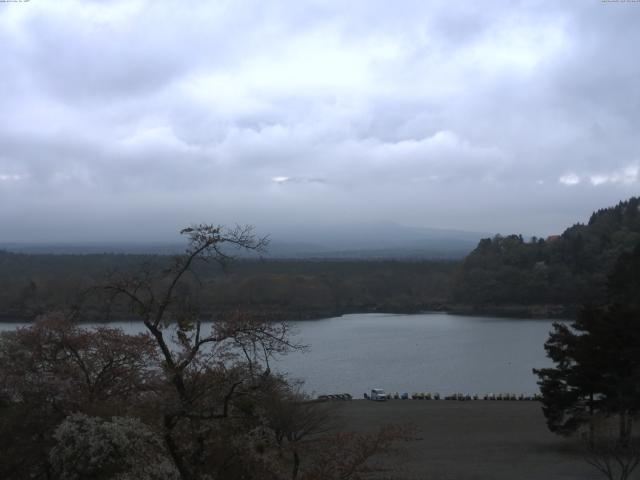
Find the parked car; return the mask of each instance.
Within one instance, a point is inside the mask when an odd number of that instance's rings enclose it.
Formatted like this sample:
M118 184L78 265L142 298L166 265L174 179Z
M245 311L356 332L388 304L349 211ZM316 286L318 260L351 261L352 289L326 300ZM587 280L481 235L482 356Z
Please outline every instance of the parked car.
M381 388L375 388L371 390L371 394L370 396L371 400L378 401L386 401L388 397L384 390Z

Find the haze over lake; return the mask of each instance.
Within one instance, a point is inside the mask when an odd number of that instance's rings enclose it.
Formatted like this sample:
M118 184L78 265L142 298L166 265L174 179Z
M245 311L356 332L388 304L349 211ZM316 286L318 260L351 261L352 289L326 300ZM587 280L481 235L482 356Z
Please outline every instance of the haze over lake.
M305 380L304 390L311 394L349 393L359 396L373 387L381 387L390 392L489 393L518 393L532 394L538 391L532 369L550 365L543 347L554 320L462 316L440 313L410 314L357 314L311 321L292 322L296 333L294 339L309 346L308 352L290 354L276 361L272 367L293 377ZM143 324L134 322L117 322L109 325L122 328L129 333L144 331ZM23 324L0 324L1 331Z

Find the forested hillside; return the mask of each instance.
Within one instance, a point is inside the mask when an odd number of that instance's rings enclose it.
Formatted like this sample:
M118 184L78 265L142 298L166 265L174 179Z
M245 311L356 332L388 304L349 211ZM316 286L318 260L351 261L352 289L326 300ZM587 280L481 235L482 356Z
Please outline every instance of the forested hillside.
M632 198L613 207L602 209L592 214L587 224L575 224L559 236L546 239L533 238L527 241L518 235L498 236L481 240L476 249L464 259L456 276L452 295L455 302L479 306L516 304L523 305L563 305L567 306L603 302L607 276L622 253L630 251L640 243L640 198Z

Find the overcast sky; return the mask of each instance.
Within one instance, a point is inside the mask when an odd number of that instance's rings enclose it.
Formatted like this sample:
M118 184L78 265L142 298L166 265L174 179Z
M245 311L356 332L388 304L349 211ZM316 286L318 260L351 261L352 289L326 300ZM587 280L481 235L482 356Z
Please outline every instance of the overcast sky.
M586 221L591 211L640 193L640 2L562 1L236 1L33 1L0 4L0 241L166 240L189 222L252 223L265 233L314 224L337 224L391 220L405 225L544 235L559 232L576 221Z

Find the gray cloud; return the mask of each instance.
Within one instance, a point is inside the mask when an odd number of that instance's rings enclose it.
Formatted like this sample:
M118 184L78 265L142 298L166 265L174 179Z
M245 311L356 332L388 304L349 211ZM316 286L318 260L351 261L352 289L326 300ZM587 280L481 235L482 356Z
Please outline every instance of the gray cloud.
M635 62L640 6L633 3L501 1L490 3L402 1L310 2L159 2L137 1L86 2L65 0L0 5L0 194L3 241L168 237L180 226L191 221L254 222L267 231L295 222L333 223L390 219L414 225L493 231L547 234L588 216L589 211L638 193L640 158L640 63Z

